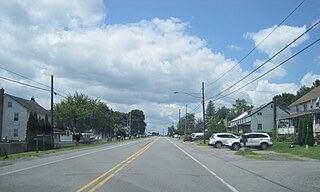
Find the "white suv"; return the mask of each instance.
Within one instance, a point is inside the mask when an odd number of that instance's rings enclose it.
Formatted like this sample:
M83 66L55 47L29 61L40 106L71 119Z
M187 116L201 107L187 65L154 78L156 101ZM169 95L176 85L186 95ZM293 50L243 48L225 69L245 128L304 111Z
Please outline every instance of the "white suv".
M230 148L232 150L238 150L242 147L244 146L244 142L246 143L246 147L255 147L258 149L265 150L272 146L273 144L270 136L266 133L246 133L241 136L241 138L237 139L231 139L226 142L226 147Z
M209 146L213 146L217 148L220 148L225 145L225 144L227 140L239 138L239 137L233 134L229 133L215 133L217 134L212 134L208 143Z

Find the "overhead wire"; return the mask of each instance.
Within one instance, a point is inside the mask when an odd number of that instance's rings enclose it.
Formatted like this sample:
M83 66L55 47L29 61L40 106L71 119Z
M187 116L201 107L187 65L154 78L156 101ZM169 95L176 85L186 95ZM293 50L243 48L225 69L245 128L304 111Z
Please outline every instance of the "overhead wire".
M221 79L228 73L231 71L237 66L244 60L256 49L275 31L296 11L306 0L302 0L294 9L294 10L289 13L274 29L261 41L255 46L242 58L241 58L239 62L238 62L234 65L228 70L225 72L219 77L211 83L210 83L205 87L208 87L212 85Z
M235 83L222 91L216 95L213 96L207 99L207 100L210 99L217 97L227 91L234 87L234 86L238 84L252 74L265 65L273 59L290 46L314 28L320 23L320 20L319 20L310 27L304 32L288 44L275 54L267 60L262 64L246 75L239 80Z
M44 88L32 85L25 83L15 80L11 79L1 76L0 75L0 79L1 79L11 82L25 86L40 90L45 91L51 92L51 90L49 89ZM59 93L55 92L53 93L56 95L58 95L64 98L68 98L63 95Z
M0 66L0 70L1 69L8 72L23 78L35 83L36 83L45 87L50 88L51 88L51 87L45 84L34 80L30 78L25 76L13 71ZM68 94L60 90L54 89L56 92L60 92L66 95L68 95Z
M279 67L287 62L301 53L312 46L320 41L320 38L318 38L318 39L302 49L296 53L279 64L269 70L256 78L249 82L237 89L219 98L214 100L215 101L221 99L234 93L240 90L256 81L266 75Z

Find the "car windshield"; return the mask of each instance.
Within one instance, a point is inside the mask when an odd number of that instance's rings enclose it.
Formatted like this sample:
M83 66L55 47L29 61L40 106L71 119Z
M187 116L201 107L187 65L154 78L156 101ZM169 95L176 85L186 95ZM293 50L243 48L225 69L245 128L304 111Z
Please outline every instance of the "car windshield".
M66 192L102 191L119 192L164 192L199 191L238 192L301 191L320 192L320 186L320 70L320 0L103 0L2 0L0 8L0 192Z

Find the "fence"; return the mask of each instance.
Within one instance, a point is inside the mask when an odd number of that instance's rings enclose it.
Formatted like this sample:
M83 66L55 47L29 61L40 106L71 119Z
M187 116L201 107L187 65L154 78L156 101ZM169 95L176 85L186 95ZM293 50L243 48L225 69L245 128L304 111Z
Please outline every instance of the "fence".
M5 154L9 155L10 154L24 152L28 151L27 150L27 142L13 142L11 143L0 143L0 156L5 156Z

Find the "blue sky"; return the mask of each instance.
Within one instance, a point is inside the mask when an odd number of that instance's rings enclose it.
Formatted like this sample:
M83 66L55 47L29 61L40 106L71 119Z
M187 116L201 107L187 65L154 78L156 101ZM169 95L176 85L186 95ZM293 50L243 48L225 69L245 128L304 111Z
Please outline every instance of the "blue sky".
M181 21L189 24L189 28L186 32L204 39L207 43L207 47L215 51L221 52L225 57L240 61L254 46L254 41L244 38L244 33L258 31L261 29L268 28L278 24L294 10L303 0L270 0L266 1L248 0L241 1L229 0L217 1L219 0L169 0L157 1L139 0L135 1L121 0L105 0L106 10L107 15L105 24L134 23L141 20L149 20L156 17L164 19L172 17L181 19ZM285 79L272 79L271 82L293 82L299 84L302 77L309 71L319 72L315 66L317 61L314 57L319 49L319 44L299 57L299 60L303 58L303 62L299 61L295 64L286 66L290 72ZM314 0L306 0L282 25L298 26L300 27L305 25L309 27L319 18L320 8L320 1ZM256 58L269 58L266 54L256 51L240 65L246 70L253 70L252 64ZM311 34L310 42L318 37L319 30L314 30ZM233 45L238 47L234 49L228 48Z
M3 68L0 72L1 76L34 85L34 81L42 83L35 85L50 84L50 75L54 75L55 88L63 95L80 92L106 102L114 110L128 112L133 109L140 109L145 112L148 129L152 131L160 130L172 123L177 123L179 109L184 110L187 103L191 111L201 118L200 100L186 95L173 93L177 91L200 94L202 81L207 84L205 98L210 98L233 84L269 58L320 19L320 0L307 0L280 26L249 57L213 85L207 86L235 65L297 6L303 1L299 0L270 0L266 1L246 0L239 1L217 0L164 0L158 1L138 0L134 1L114 0L68 0L42 0L36 1L32 0L20 1L3 1L0 10L0 61ZM231 106L236 98L244 99L249 103L258 106L269 102L273 96L286 92L295 93L302 85L311 86L316 79L320 79L320 47L318 43L294 59L240 91L229 96L235 99L223 98L214 101L216 107ZM262 74L320 37L318 26L274 59L231 90L234 90ZM43 106L49 108L50 100L47 92L26 87L7 81L0 81L0 85L7 93L24 98L34 97ZM7 71L13 71L27 77L33 81L21 77ZM64 98L57 96L55 102L59 102Z

